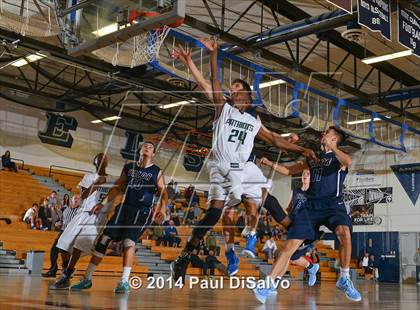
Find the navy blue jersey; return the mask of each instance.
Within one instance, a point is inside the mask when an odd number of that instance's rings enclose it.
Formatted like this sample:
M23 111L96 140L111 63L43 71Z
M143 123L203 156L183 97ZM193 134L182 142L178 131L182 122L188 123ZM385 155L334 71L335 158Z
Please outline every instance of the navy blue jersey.
M126 174L128 178L127 191L124 203L129 205L141 207L153 207L154 195L157 190L157 185L160 168L153 164L147 167L143 168L139 167L136 163L129 163L124 166L123 170Z
M309 188L306 193L308 198L313 199L325 199L337 197L342 198L343 192L343 186L344 180L347 174L348 170L341 170L341 164L338 160L333 152L323 153L323 152L319 154L319 162L308 161L311 176Z
M306 206L307 202L307 199L306 192L304 191L300 188L296 189L294 189L292 193L292 209L291 214L294 215L299 211Z

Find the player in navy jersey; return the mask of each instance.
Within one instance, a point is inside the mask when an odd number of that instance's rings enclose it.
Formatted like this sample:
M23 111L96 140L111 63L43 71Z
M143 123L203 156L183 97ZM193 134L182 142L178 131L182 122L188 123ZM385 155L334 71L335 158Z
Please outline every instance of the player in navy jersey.
M122 277L115 290L115 293L124 293L129 292L129 286L128 282L135 255L135 243L147 227L153 222L160 224L163 220L167 203L167 196L164 178L160 168L152 162L155 150L153 142L144 142L140 149L138 162L129 163L125 165L118 180L101 203L96 205L91 212L98 213L107 203L112 201L121 193L125 191L125 198L121 205L116 208L113 215L108 221L103 232L97 239L91 259L85 275L78 284L72 286L71 290L78 290L90 288L92 285L91 277L96 267L101 261L105 253L108 246L111 241L120 241L124 244L123 261L123 272ZM155 194L161 198L159 206L153 213L154 198Z
M311 178L310 186L306 192L308 200L308 206L297 213L288 231L288 239L280 256L275 263L268 277L267 282L272 285L274 279L283 276L287 269L290 258L305 240L315 240L317 227L324 225L335 233L340 243L339 252L340 266L340 277L336 284L337 288L343 291L348 299L355 301L361 301L361 295L354 287L349 275L349 270L351 254L351 230L352 224L343 201L343 183L352 161L351 157L342 151L338 147L345 137L342 131L334 127L330 127L321 136L321 144L322 150L319 156L319 161L310 161L306 163L299 163L289 169L293 175L306 168L310 168ZM254 292L258 300L264 304L271 289L269 284L268 287L255 289Z

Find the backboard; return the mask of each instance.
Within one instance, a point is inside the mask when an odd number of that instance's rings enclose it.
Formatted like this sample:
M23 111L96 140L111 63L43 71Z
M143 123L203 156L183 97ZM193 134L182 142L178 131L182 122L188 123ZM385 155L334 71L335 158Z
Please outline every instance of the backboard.
M97 0L89 1L83 1L84 5L76 4L66 10L66 24L70 26L76 38L68 49L68 53L73 56L77 56L91 52L117 42L124 42L130 38L151 30L157 29L165 25L170 25L178 22L185 17L185 0Z

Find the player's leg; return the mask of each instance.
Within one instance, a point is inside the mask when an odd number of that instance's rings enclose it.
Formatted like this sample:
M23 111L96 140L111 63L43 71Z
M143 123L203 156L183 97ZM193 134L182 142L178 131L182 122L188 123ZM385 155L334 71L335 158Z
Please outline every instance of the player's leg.
M252 258L255 258L255 249L257 242L257 235L256 231L258 224L258 203L252 197L245 196L243 200L249 221L249 225L250 229L248 234L246 238L246 244L244 249L242 253Z
M223 214L222 219L223 227L223 231L225 239L226 248L225 253L228 261L228 265L227 267L229 276L234 276L238 272L239 268L239 259L236 254L234 249L235 233L235 225L234 216L235 208L225 208Z
M55 277L58 269L58 265L57 263L59 254L59 250L57 247L57 243L60 236L61 235L58 235L50 249L50 267L48 271L48 272L42 274L42 277Z
M198 247L200 241L211 228L216 225L220 218L222 214L224 206L224 200L211 200L208 208L203 218L197 223L193 229L192 234L189 239L181 253L177 258L171 265L171 274L174 281L177 281L180 277L184 282L187 268L190 261L190 254L194 249Z
M68 273L72 273L75 271L75 267L82 253L82 251L76 248L73 248L73 251L71 255L67 266L66 269Z
M352 224L350 216L347 213L344 203L341 201L334 201L330 202L320 202L323 212L326 217L325 226L335 233L340 243L339 249L340 265L340 276L336 284L337 287L344 292L347 298L353 301L359 301L362 299L360 294L354 286L350 278L350 272L351 248L352 248L351 241L351 230Z
M291 264L303 267L305 268L308 274L308 285L311 286L315 285L316 281L316 275L320 268L319 264L315 263L314 264L310 262L306 259L304 257L308 249L308 246L303 246L303 249L302 247L297 250L292 256L290 262Z

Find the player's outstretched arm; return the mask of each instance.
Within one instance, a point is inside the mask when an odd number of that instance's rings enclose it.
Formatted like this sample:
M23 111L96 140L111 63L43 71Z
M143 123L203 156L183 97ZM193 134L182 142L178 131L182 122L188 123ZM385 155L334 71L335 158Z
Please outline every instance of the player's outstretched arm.
M296 164L289 166L287 166L276 163L273 162L264 157L260 160L261 165L267 166L279 173L283 175L289 176L294 175L300 173L305 169L307 169L307 165L305 162L299 161L298 160Z
M186 51L184 49L181 45L177 45L179 46L173 50L172 55L173 58L179 60L187 66L191 73L194 79L198 85L204 92L207 98L211 101L213 101L212 87L208 81L206 80L193 61L191 56L192 50L191 48Z
M262 140L268 144L276 147L283 150L296 153L301 154L309 159L313 160L317 160L315 153L311 149L305 148L290 142L282 137L278 134L269 130L264 126L262 125L256 137Z
M216 112L215 115L216 120L220 115L222 110L225 103L225 99L223 95L223 92L221 83L218 79L218 67L217 63L218 45L216 39L212 38L209 39L203 38L199 40L206 46L210 53L211 73L212 94Z
M112 188L101 202L97 204L92 208L91 213L97 214L104 206L106 204L113 201L121 192L123 192L127 185L128 179L126 172L123 170L121 173L120 177L117 179Z
M163 176L162 172L159 172L158 180L157 185L157 191L160 198L160 202L158 206L153 215L152 222L154 222L158 224L162 224L163 220L164 220L166 207L168 203L168 196L165 184L164 176Z

